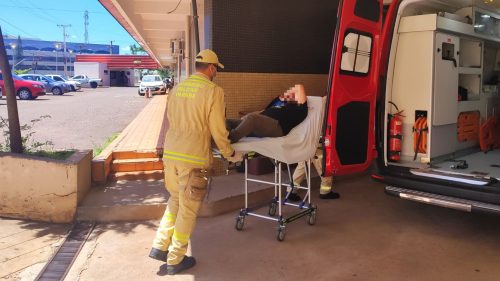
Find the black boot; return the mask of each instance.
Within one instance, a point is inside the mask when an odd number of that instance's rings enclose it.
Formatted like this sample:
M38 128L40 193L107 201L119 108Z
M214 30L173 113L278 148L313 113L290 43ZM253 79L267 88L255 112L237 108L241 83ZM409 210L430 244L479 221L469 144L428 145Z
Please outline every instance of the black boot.
M168 253L168 251L164 251L154 248L152 248L150 252L149 257L163 262L166 262Z
M194 257L186 256L185 255L183 259L179 264L175 265L167 265L167 275L174 275L180 272L188 269L192 267L196 264L196 261Z
M320 194L320 199L336 199L340 198L340 194L336 192L330 191L329 193L325 194Z

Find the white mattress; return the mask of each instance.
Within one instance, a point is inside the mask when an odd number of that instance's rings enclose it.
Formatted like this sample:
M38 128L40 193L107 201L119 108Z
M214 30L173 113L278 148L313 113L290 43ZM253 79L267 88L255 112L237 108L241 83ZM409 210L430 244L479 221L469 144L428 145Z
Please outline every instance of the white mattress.
M311 159L315 154L321 134L324 111L326 97L307 97L308 107L308 114L305 120L290 131L288 135L276 138L249 138L242 138L239 142L232 144L234 149L241 152L256 152L267 157L272 158L287 164L292 164Z

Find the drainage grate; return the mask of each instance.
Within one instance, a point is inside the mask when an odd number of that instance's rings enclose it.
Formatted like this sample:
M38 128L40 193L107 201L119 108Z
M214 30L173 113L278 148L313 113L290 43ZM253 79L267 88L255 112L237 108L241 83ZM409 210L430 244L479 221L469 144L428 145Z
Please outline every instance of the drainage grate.
M74 261L93 229L95 224L87 222L76 223L71 231L71 232L52 258L40 273L35 280L38 281L59 281L64 279Z

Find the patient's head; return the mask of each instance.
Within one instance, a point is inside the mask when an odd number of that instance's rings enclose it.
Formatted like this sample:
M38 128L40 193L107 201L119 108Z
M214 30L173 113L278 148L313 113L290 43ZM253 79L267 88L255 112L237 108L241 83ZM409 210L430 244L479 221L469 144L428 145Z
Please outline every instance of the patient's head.
M306 100L306 96L304 86L300 84L297 84L290 88L285 92L278 97L281 101L293 103L304 103Z

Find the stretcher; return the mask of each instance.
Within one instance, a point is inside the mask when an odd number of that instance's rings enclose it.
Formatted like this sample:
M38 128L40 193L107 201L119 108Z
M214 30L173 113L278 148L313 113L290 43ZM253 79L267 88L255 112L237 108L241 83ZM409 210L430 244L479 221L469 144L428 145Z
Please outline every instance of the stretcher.
M319 97L308 97L308 114L305 120L290 131L288 135L276 138L257 138L247 137L232 145L235 150L246 153L255 152L260 154L273 160L274 164L274 182L259 180L255 178L250 178L248 174L248 157L245 157L245 177L244 181L245 201L245 206L240 211L236 219L235 229L239 231L243 229L246 217L250 216L277 222L278 226L277 241L283 241L285 237L285 233L286 225L302 217L307 216L307 224L314 225L316 221L317 207L311 203L311 160L315 154L321 133L322 123L325 104L325 98ZM274 186L274 196L271 200L267 214L259 214L249 207L248 202L248 183L262 183ZM307 186L294 186L291 175L290 168L290 164L298 163L304 161L306 162L306 178ZM288 197L294 189L301 189L306 190L306 194L301 202L297 203L288 202ZM284 216L282 211L285 206L298 208L299 211L287 217ZM288 174L290 181L286 185L283 181L282 165L287 165ZM282 191L288 187L291 188L284 197Z

